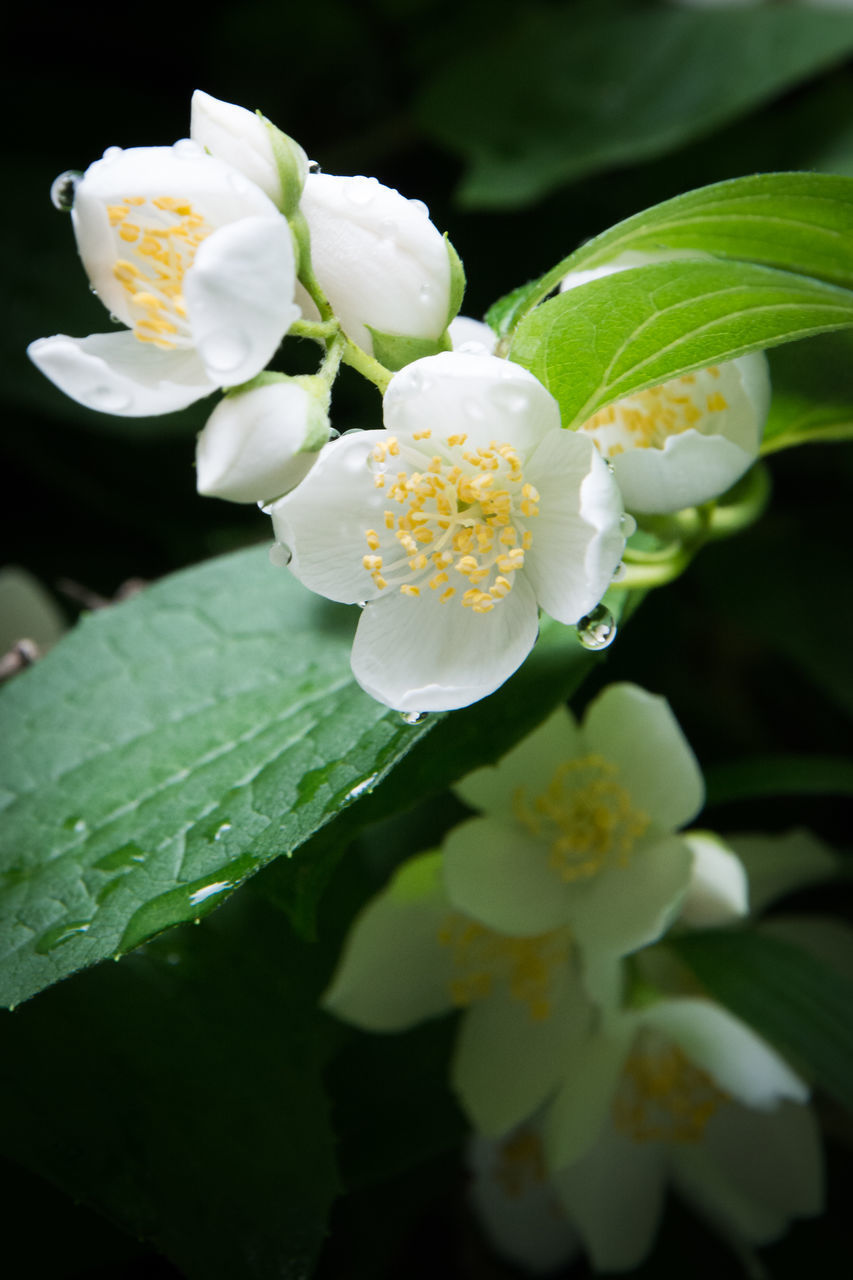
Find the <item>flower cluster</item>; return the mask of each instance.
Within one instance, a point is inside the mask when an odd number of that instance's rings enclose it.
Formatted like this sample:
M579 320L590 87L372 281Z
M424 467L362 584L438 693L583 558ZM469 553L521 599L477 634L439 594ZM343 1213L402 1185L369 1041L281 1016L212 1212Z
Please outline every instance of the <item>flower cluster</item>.
M497 352L495 335L483 324L458 315L464 289L462 264L421 203L366 177L323 174L297 143L262 116L196 91L192 103L190 136L171 147L111 148L83 174L64 174L54 185L54 202L70 211L78 249L93 288L121 329L80 338L57 334L30 344L30 358L63 391L90 409L130 416L164 414L223 391L196 443L199 493L264 506L280 543L273 556L314 592L364 607L353 647L353 675L370 695L407 716L461 707L492 692L516 670L536 641L540 608L566 625L582 624L614 581L633 521L623 513L667 513L719 496L755 459L769 397L766 370L761 354L692 374L606 407L575 431L564 431L557 402L535 376ZM357 369L383 392L383 426L342 435L330 425L331 389L342 360ZM325 351L316 374L296 377L269 367L288 334L314 339ZM566 280L563 287L583 285L589 277L637 265L630 256Z
M682 831L702 807L704 790L699 767L667 703L632 684L609 685L591 704L581 725L561 708L493 767L479 768L454 789L478 814L449 831L440 850L410 859L356 920L324 1002L337 1015L370 1031L395 1031L455 1007L463 1011L451 1068L452 1084L476 1134L472 1154L474 1203L497 1248L532 1271L546 1271L583 1247L595 1269L625 1272L639 1263L652 1246L669 1183L732 1242L762 1244L779 1236L793 1217L820 1212L822 1197L821 1150L806 1084L756 1032L704 994L658 943L668 930L730 923L748 914L749 880L762 903L805 879L828 874L833 860L808 837L794 833L773 850L745 841L743 858L710 832Z

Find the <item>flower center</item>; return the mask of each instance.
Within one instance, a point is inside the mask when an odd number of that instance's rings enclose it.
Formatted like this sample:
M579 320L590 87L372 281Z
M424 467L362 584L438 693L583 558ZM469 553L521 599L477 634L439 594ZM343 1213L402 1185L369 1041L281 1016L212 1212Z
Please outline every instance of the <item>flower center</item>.
M130 196L107 208L110 224L127 247L126 256L117 258L112 273L128 296L132 332L138 340L168 349L192 345L183 292L183 277L192 264L198 247L213 229L193 209L189 201L167 196L153 198Z
M695 1143L701 1140L709 1121L719 1108L730 1099L703 1070L694 1065L678 1047L646 1036L642 1038L627 1060L612 1107L613 1126L636 1142L662 1141L680 1143Z
M668 438L694 427L712 434L717 430L708 420L709 416L726 410L729 406L721 392L713 387L713 382L720 377L720 369L714 366L695 374L688 374L659 386L632 395L601 410L586 422L581 429L591 434L600 451L611 458L623 453L626 448L663 448Z
M543 1021L550 1016L552 1005L550 989L554 967L566 963L570 949L569 932L563 929L528 938L518 938L499 934L463 915L452 913L443 921L438 934L439 943L450 948L454 972L449 985L451 998L456 1007L466 1007L490 994L496 981L505 981L512 997L526 1003L532 1021Z
M633 808L629 792L617 781L619 769L599 755L588 755L559 764L546 789L529 801L524 788L518 788L512 797L515 816L531 833L549 842L549 866L566 882L592 879L601 870L608 858L615 857L617 865L624 866L629 862L636 840L648 827L650 819L644 812Z
M413 435L413 444L402 444L394 435L376 444L368 458L376 488L384 490L388 500L382 528L364 530L369 553L363 556L363 567L380 590L390 586L416 600L424 589L439 592L440 604L456 599L476 613L488 613L511 591L515 573L522 569L533 538L525 523L538 515L539 492L525 480L519 455L511 444L492 441L489 446L466 450L466 434L451 434L428 446L419 444L433 436L428 428ZM470 584L458 597L462 582Z
M503 1142L498 1150L494 1173L495 1181L507 1197L514 1199L520 1198L530 1188L544 1183L546 1179L546 1165L541 1141L538 1135L530 1130L524 1129Z

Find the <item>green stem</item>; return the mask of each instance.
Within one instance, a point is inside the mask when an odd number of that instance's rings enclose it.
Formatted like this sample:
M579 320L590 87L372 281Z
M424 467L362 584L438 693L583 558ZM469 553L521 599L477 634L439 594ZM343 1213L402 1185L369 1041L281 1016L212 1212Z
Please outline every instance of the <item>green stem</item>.
M391 371L357 345L349 338L345 336L345 346L343 352L343 362L355 369L378 388L380 393L384 393L393 375Z
M340 327L338 321L334 319L323 321L314 321L301 319L294 322L287 333L291 336L307 338L324 344L338 332Z

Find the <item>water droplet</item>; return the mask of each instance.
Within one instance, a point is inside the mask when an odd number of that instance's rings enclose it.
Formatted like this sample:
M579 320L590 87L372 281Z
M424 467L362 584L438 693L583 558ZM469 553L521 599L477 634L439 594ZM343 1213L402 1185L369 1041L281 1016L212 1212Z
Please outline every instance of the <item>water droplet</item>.
M391 218L383 218L379 224L379 230L381 238L392 241L397 234L399 229L399 225L395 219Z
M205 336L199 344L199 352L204 363L214 373L228 374L236 370L245 359L249 351L249 343L245 335L238 330L224 329Z
M87 829L87 824L83 818L77 815L71 815L62 822L62 828L67 831L72 831L78 834L84 833Z
M362 610L366 607L368 601L357 601L356 604L357 607Z
M56 177L51 185L50 192L50 199L55 208L64 212L70 211L73 206L76 187L83 176L82 172L77 170L67 170Z
M610 645L615 638L617 631L615 620L609 610L604 605L599 604L577 623L576 629L579 641L584 648L593 651L604 649Z
M122 324L123 322L119 316L112 312L110 312L109 317L110 321L115 324Z
M434 291L431 285L426 283L420 286L418 293L419 302L424 305L431 305L434 295Z
M323 172L320 165L317 161L309 160L308 165L308 172L312 174L318 174Z
M427 718L428 712L422 711L404 711L399 713L401 718L405 724L413 726L421 723Z
M606 466L608 470L611 475L615 473L615 468L613 463L610 459L606 458L604 460Z
M290 563L292 559L292 553L289 547L279 541L275 541L269 549L269 559L271 564L276 567L287 567Z
M368 470L373 474L378 475L385 474L387 467L386 461L380 458L375 457L372 451L366 455L365 464Z
M99 297L98 292L96 288L93 284L89 284L89 292L95 297Z
M244 854L217 870L194 881L176 887L154 898L136 910L126 925L118 949L123 955L173 925L200 920L259 866L258 860L249 854Z
M95 869L107 871L127 870L146 861L147 856L138 845L133 842L128 842L98 859L92 864Z
M232 829L232 825L230 821L223 821L214 834L214 841L221 841L227 833Z
M357 435L363 434L362 429L357 427L347 429L342 433L338 433L338 435L346 436Z
M613 574L612 579L613 582L618 582L624 579L627 574L627 568L625 564L620 562L617 566Z
M633 516L627 513L623 513L620 518L620 529L623 535L626 539L633 535L636 531L637 527L637 523Z
M408 203L411 208L423 214L427 217L429 217L429 208L424 201L417 199L411 199Z
M189 159L202 157L205 153L202 147L192 139L188 138L183 138L175 142L172 149L174 153L184 159Z
M119 413L130 407L132 403L131 395L124 389L106 384L102 384L92 389L90 396L92 407L104 412L113 413Z
M335 441L341 437L341 433L337 428L329 427L329 442Z
M531 389L518 381L502 381L489 389L488 395L493 404L514 414L521 414L529 409L531 398Z
M40 935L34 945L35 952L40 955L46 955L57 947L78 935L86 933L91 925L91 921L64 921L52 926Z
M344 803L353 801L366 792L371 790L378 776L378 772L374 772L352 787L346 794L344 798Z
M422 370L414 369L409 371L402 388L403 392L410 396L420 396L432 388L432 380Z
M474 397L468 397L463 402L463 411L470 420L475 421L482 421L486 415L486 409L481 399Z
M113 146L106 148L102 155L102 159L105 161L111 161L116 159L123 154L123 149L116 146Z
M373 200L377 192L379 184L377 179L360 175L350 179L345 188L346 197L353 203L360 206L366 205Z

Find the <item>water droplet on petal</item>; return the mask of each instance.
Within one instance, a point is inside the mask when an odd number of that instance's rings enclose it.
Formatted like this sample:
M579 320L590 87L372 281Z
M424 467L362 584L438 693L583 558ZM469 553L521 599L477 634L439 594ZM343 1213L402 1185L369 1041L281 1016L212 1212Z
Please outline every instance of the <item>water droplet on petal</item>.
M119 387L103 384L92 389L90 396L92 407L104 412L113 413L120 413L128 409L133 402L130 393Z
M380 235L383 239L392 240L396 235L399 229L397 221L392 218L385 218L380 221L379 226Z
M35 952L40 955L46 955L57 947L76 936L87 932L91 925L91 921L64 921L52 926L40 935L34 945Z
M72 209L76 187L83 176L82 172L77 170L67 170L55 178L50 189L50 199L55 208L66 213Z
M357 607L362 610L366 607L368 601L355 601Z
M292 559L292 553L289 547L279 541L275 541L269 549L269 559L271 564L276 567L287 567L290 563Z
M610 645L615 638L617 631L616 623L610 611L603 605L599 604L577 623L576 629L579 641L584 648L593 651L604 649Z
M408 396L420 396L430 389L432 385L431 379L420 370L414 369L409 371L401 390Z
M346 436L357 434L362 434L362 430L356 427L354 428L350 428L341 433L336 434Z
M488 392L489 398L496 406L507 410L513 414L520 414L525 412L529 409L531 398L530 388L516 381L504 381L492 386Z
M426 283L420 286L418 293L419 302L424 305L430 305L433 299L434 291L431 285Z
M249 344L244 334L237 330L224 329L205 336L199 346L199 352L205 365L215 373L227 374L237 369L248 354Z
M399 713L401 718L405 724L413 726L421 723L428 717L428 712L422 711L404 711Z
M623 513L620 518L620 529L623 535L626 539L633 535L637 528L637 523L633 516L627 513Z
M429 208L424 201L417 199L412 199L408 202L410 207L428 217L429 217Z
M605 458L604 461L606 466L611 476L615 470L613 462L609 458Z
M115 324L122 324L123 322L120 317L115 314L111 312L109 316L110 321Z
M613 574L612 579L613 582L618 582L624 579L627 574L627 569L625 564L620 562L617 566Z
M346 197L353 203L360 206L366 205L374 199L379 185L376 179L360 175L350 179L345 188Z
M174 153L184 159L189 159L202 157L205 153L202 147L195 140L188 138L183 138L175 142L172 149Z
M329 429L329 442L335 441L341 437L341 432L335 428L331 427Z
M104 151L101 158L105 161L111 161L116 159L122 155L123 149L116 146L111 146Z
M308 165L308 172L312 174L318 174L323 172L320 165L317 161L309 160Z

